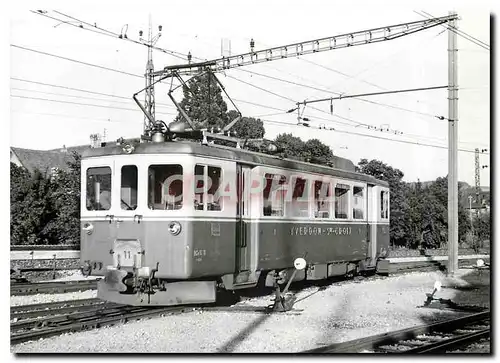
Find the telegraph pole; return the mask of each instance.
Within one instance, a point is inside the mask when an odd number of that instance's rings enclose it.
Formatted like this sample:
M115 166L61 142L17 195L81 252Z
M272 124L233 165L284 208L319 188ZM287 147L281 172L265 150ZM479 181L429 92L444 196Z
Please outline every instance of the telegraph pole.
M448 100L449 107L448 126L449 156L448 189L448 246L449 250L448 263L448 275L453 276L458 269L458 171L457 153L458 135L458 93L457 74L458 62L457 57L458 49L457 51L456 19L451 19L448 30ZM453 11L449 15L456 15Z

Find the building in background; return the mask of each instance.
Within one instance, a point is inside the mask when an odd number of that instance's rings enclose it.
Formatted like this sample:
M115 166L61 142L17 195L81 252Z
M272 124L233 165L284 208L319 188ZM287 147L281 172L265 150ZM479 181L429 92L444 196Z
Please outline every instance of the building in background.
M39 169L42 172L51 174L56 170L68 170L67 162L72 159L72 153L76 152L80 154L85 150L91 147L88 145L80 145L82 146L67 147L63 146L63 148L48 150L37 150L12 147L10 149L10 161L18 166L23 167L31 173L33 173L35 169Z

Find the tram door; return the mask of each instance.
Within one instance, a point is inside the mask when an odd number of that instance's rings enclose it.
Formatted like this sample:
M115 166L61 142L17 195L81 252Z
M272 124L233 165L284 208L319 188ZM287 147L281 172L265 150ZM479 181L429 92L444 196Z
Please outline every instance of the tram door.
M368 248L368 256L372 258L372 263L376 263L374 259L377 253L377 215L378 207L380 202L378 199L378 188L373 185L368 184L367 199L367 241L369 241Z
M236 211L237 215L236 224L236 268L237 272L248 271L250 268L251 248L250 237L250 197L251 167L247 165L237 164L237 206Z

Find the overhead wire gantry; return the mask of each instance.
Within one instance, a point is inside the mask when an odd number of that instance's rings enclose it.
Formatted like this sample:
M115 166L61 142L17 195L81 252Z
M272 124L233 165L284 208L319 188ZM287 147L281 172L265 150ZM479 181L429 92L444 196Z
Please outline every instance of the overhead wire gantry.
M179 80L180 84L187 87L187 82L181 77L186 76L197 77L208 73L215 78L228 97L226 90L215 74L229 69L267 62L275 60L295 57L338 49L381 42L395 39L422 31L433 27L442 25L456 19L458 15L452 14L447 16L375 28L301 42L284 45L261 50L254 50L253 39L250 44L251 51L247 53L194 63L191 62L191 55L189 54L187 63L167 66L162 70L149 73L156 79L148 87L134 94L134 99L149 120L149 125L144 131L145 137L150 138L155 133L170 128L166 125L158 122L154 118L135 96L144 91L148 92L149 87L153 87L157 83L169 78ZM194 123L171 94L178 86L174 88L172 83L168 95L182 116L193 129ZM223 129L228 130L242 117L232 99L231 101L240 115Z

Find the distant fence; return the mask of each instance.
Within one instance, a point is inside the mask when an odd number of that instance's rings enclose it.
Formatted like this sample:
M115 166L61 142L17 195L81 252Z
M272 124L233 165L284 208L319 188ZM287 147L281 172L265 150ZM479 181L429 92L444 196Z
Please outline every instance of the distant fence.
M79 251L80 249L80 244L76 245L76 244L71 245L67 244L69 245L11 245L10 248L11 251L66 251L64 250Z
M34 260L71 259L80 259L80 250L44 250L34 250L28 251L10 251L10 260Z

